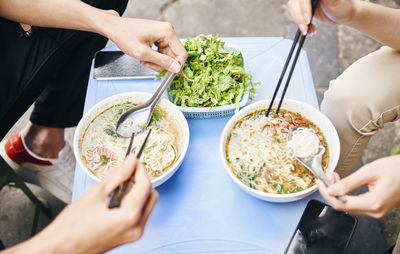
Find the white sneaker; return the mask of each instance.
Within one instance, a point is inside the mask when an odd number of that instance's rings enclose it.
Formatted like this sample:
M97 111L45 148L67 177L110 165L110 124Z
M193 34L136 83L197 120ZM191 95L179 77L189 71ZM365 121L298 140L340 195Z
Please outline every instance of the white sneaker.
M57 159L44 158L37 155L28 149L20 132L11 137L7 140L0 143L0 154L9 165L11 167L22 177L24 181L37 185L48 191L61 200L67 203L71 202L75 165L76 162L70 145L66 143L63 149L59 153Z

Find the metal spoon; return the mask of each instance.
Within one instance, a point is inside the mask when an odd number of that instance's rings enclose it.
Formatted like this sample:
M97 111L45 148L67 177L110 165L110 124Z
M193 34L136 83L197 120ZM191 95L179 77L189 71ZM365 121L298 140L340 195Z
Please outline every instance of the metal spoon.
M326 176L322 168L322 157L325 152L325 147L321 145L320 144L320 148L317 154L313 155L312 157L304 158L299 157L294 154L294 157L304 166L311 172L319 179L324 182L325 185L328 186L332 185L332 181ZM292 135L294 131L300 127L305 128L307 128L302 126L298 126L291 129L290 130L287 137L288 142L292 139Z
M116 131L119 136L130 138L132 133L136 133L140 132L147 127L151 120L154 109L161 97L161 96L177 74L168 72L155 93L149 100L144 103L134 107L125 112L119 119L116 126Z
M326 175L322 168L322 157L326 150L325 147L320 144L320 148L317 154L313 155L312 157L304 158L299 157L295 155L294 156L299 162L311 172L327 186L329 186L333 184L332 182ZM291 129L290 130L287 137L287 141L290 141L292 137L293 132L300 127L304 128L308 128L303 126L302 126L298 126ZM345 196L336 196L337 200L341 202L345 204L346 200Z

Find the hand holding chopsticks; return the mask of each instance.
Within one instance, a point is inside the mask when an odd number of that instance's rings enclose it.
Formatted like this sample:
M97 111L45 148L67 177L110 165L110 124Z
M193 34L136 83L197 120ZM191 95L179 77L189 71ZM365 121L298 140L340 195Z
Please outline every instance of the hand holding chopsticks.
M128 186L128 185L135 173L135 170L134 170L131 177L122 184L123 185L118 187L111 193L110 197L109 208L112 208L119 207L123 196ZM139 151L136 156L138 160L139 159L145 147L151 132L150 128L145 139ZM127 150L126 157L130 154L134 137L134 133L133 132L131 137L129 145Z
M275 89L274 93L267 111L266 116L268 116L271 110L274 103L274 101L279 90L287 69L292 57L294 51L299 40L300 39L294 58L292 62L292 65L289 72L278 106L276 110L276 114L278 114L284 98L292 75L296 64L307 34L302 35L300 29L297 30L297 31L290 50L281 74L277 85ZM311 0L312 4L312 16L313 16L317 7L319 1L317 0ZM310 25L312 23L311 22L312 18L310 21Z

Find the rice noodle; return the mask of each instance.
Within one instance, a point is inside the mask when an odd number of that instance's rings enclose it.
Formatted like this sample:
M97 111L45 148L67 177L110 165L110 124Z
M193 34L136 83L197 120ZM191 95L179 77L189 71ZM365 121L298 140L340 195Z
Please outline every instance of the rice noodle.
M126 103L113 106L98 115L87 128L83 136L81 146L82 156L87 167L94 174L101 179L108 175L111 171L119 167L124 160L129 142L129 138L123 138L116 135L115 130L116 123L120 116L130 108L134 107L134 103ZM142 155L141 160L145 166L150 178L155 178L163 174L167 168L174 164L181 152L183 145L183 141L180 134L181 131L177 119L171 114L156 106L154 113L157 117L157 120L153 119L149 127L153 130ZM132 145L132 153L137 153L146 136L147 130L138 134L136 134ZM130 126L135 124L128 119L125 127L131 132Z
M307 155L315 151L315 144L321 142L327 148L323 135L317 126L298 114L288 111L282 110L279 116L272 114L268 117L265 116L265 110L259 110L244 117L235 124L228 137L226 144L226 158L234 174L244 183L248 186L254 189L270 193L290 193L300 191L308 188L314 184L314 177L309 171L295 160L294 152L288 145L287 140L287 136L290 129L296 126L304 126L311 129L314 133L299 130L296 136L295 144L302 141L307 148L303 155ZM323 157L323 167L325 170L328 160L327 151ZM311 141L307 139L311 137Z

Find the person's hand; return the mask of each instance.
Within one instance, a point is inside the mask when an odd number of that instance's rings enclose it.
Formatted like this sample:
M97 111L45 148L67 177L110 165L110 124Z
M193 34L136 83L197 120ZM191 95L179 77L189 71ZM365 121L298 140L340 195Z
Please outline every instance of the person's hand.
M184 64L187 58L187 52L178 38L171 23L150 20L115 17L108 27L106 34L106 36L114 42L122 51L129 55L141 60L141 63L154 70L160 72L164 70L167 70L171 72L178 73L182 70ZM157 46L158 52L152 49L153 44Z
M335 183L327 188L321 181L317 180L317 184L322 195L335 209L353 213L366 215L377 218L381 218L385 215L400 203L400 156L395 156L387 157L377 160L365 165L352 174L340 180L338 173L330 173L326 175ZM348 195L346 194L364 185L368 186L368 192L358 195ZM345 195L345 202L341 202L335 197Z
M332 24L336 25L345 23L353 17L356 8L358 0L320 0L314 15L315 17L325 23ZM288 5L290 13L295 23L296 23L303 34L307 33L307 25L311 22L312 13L311 0L289 0ZM316 30L315 25L310 25L308 32L309 34L313 34Z
M40 245L44 248L46 245L50 245L50 249L54 247L57 253L101 253L122 244L138 240L141 236L148 218L156 202L158 195L152 188L144 166L131 154L125 161L123 166L115 170L105 180L100 183L90 186L84 194L77 200L65 208L53 222L33 239L37 244L31 243L36 247ZM108 208L109 198L110 193L118 186L126 180L130 178L135 167L136 171L132 180L132 184L123 198L120 207L111 209Z

